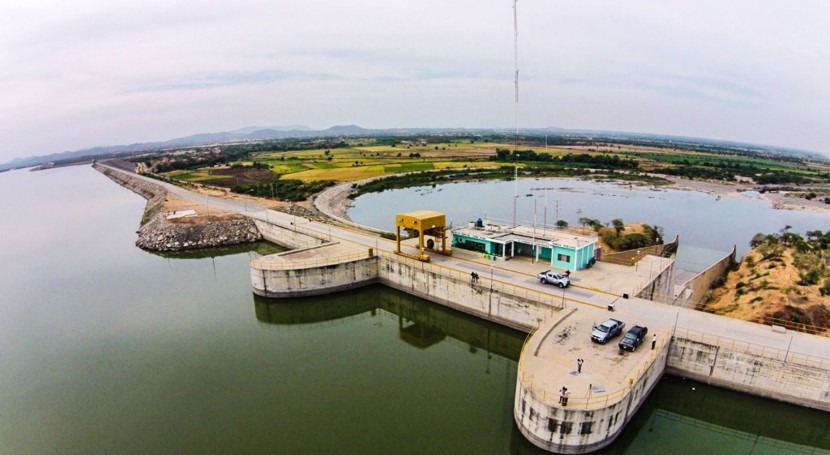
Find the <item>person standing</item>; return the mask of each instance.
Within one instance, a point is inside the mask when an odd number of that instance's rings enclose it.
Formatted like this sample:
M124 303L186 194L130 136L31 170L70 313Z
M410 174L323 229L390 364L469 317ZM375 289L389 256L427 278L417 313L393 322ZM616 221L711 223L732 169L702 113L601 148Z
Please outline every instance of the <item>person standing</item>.
M581 373L581 370L584 362L582 358L578 358L577 360L578 370L577 368L577 373Z
M654 334L653 335L651 348L653 351L656 347L657 338L656 333Z
M570 393L567 388L563 386L560 391L560 398L559 402L564 406L567 406L568 398L570 394Z

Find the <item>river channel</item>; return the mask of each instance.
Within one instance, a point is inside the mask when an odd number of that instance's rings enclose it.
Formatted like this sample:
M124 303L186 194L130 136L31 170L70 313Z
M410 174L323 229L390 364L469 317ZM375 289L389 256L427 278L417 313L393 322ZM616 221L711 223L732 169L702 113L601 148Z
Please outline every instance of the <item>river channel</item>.
M165 256L147 253L133 246L145 201L90 168L81 166L40 172L14 171L0 174L0 208L3 214L0 259L0 449L3 454L177 453L382 454L540 454L517 431L511 416L518 354L526 335L456 313L379 285L319 298L273 302L252 295L247 263L251 249L268 250L270 245ZM618 441L603 453L626 454L701 453L830 453L830 421L825 413L756 398L666 376Z

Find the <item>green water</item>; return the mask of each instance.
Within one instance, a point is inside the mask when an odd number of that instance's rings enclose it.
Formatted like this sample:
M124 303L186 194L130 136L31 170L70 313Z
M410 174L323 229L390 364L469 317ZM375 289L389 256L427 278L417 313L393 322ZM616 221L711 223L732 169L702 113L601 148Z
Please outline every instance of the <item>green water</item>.
M0 253L0 454L177 453L383 454L473 454L541 453L521 437L512 420L517 358L524 334L471 318L380 286L319 298L274 302L252 296L247 265L249 248L213 250L200 254L154 255L134 248L135 234L145 201L86 166L33 173L18 171L0 174L0 208L3 214ZM667 377L608 453L816 453L830 448L829 415Z

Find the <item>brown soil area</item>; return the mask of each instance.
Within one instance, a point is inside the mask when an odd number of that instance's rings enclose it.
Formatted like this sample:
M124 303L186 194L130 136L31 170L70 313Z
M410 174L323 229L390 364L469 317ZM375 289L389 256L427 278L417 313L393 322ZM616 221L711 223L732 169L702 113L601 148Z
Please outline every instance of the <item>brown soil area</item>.
M787 249L779 259L761 260L761 255L754 250L745 256L738 269L728 274L724 285L712 291L711 297L702 310L726 316L761 323L770 323L770 318L822 328L826 336L830 334L830 296L822 296L819 290L821 285L807 286L799 285L800 277L791 252Z
M678 189L702 192L721 197L745 197L760 198L768 202L772 208L779 210L797 210L830 213L830 205L824 203L823 198L808 200L801 195L783 191L771 191L755 196L747 196L741 192L757 190L756 185L749 183L731 183L696 180L689 180L668 176L660 176L673 182L671 187Z

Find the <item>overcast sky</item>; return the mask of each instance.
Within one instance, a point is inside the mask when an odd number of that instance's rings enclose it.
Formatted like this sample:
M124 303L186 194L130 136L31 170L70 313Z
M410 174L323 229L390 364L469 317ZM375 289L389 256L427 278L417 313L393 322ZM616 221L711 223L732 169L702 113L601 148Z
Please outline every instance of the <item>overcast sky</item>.
M0 5L0 160L106 145L162 140L202 132L226 131L252 125L304 125L314 128L353 123L368 128L409 127L514 127L512 0L393 1L385 0L54 0L1 0ZM518 126L615 130L726 139L830 152L830 1L701 0L605 1L522 0L518 1L520 89Z

